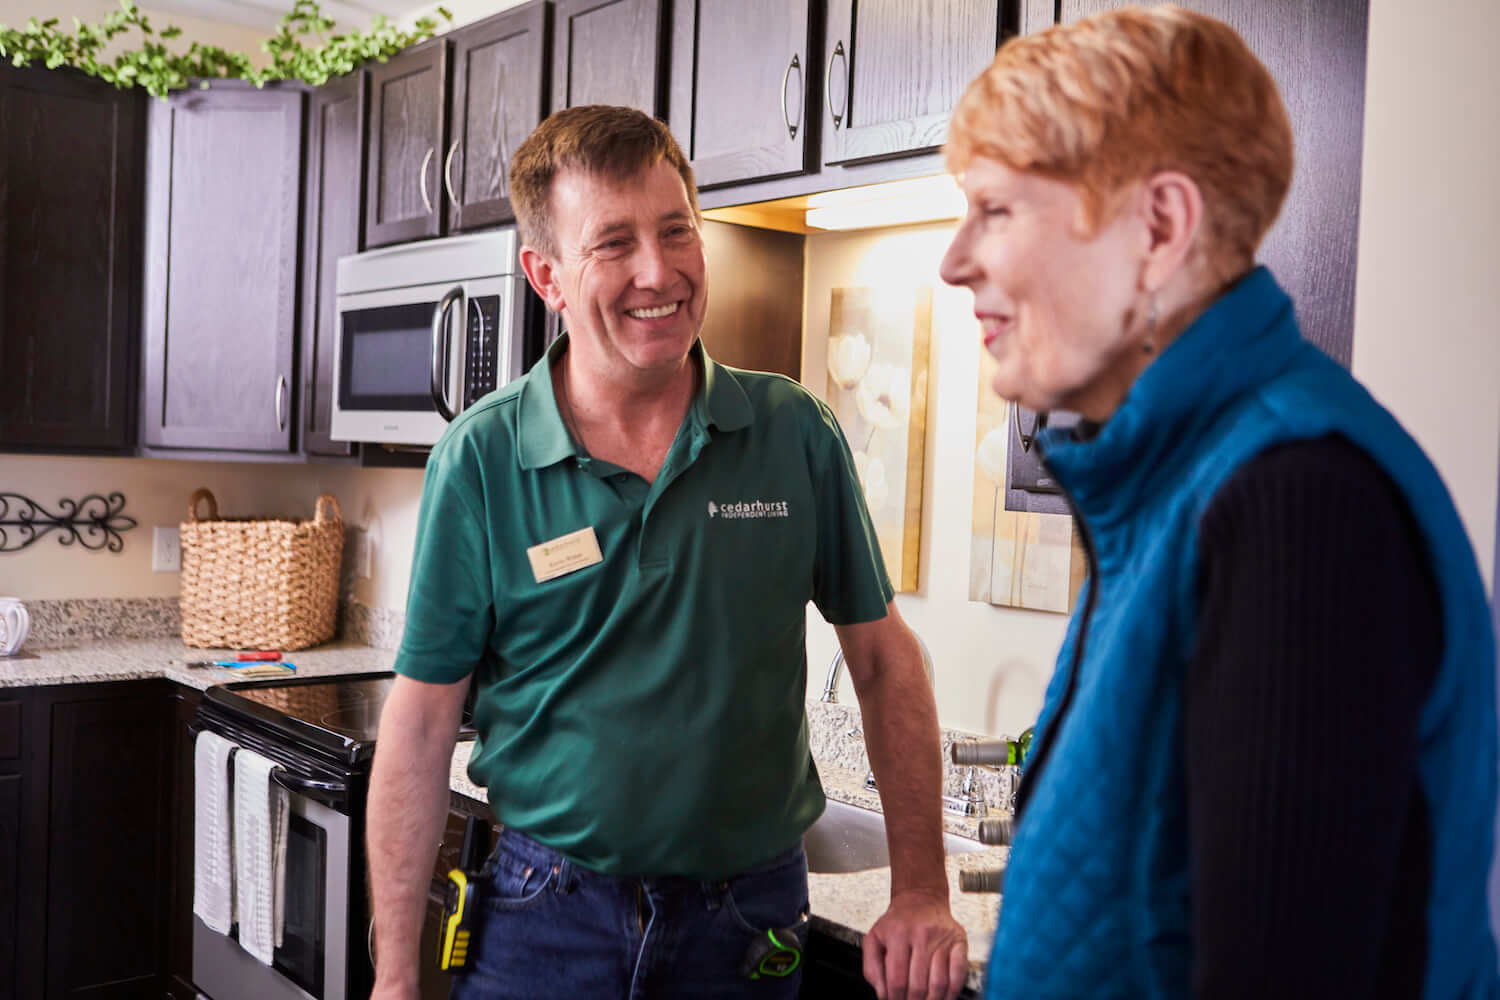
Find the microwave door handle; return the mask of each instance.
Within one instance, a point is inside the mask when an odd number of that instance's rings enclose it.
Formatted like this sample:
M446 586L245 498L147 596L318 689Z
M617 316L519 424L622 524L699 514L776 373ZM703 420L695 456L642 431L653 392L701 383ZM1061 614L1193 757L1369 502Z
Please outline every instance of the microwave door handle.
M463 286L455 286L446 292L434 310L432 332L431 377L431 396L436 410L447 421L452 422L454 414L447 400L447 367L444 363L445 350L447 339L447 317L450 309L463 299Z

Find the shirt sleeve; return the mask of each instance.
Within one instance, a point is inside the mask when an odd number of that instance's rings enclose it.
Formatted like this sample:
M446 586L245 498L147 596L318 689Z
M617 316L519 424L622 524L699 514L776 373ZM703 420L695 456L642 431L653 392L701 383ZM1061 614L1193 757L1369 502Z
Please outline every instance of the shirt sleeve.
M1273 448L1245 466L1212 500L1200 524L1200 630L1186 680L1185 711L1195 995L1213 998L1367 996L1390 994L1393 970L1420 970L1426 935L1393 935L1391 928L1423 923L1424 900L1407 891L1402 871L1420 862L1425 821L1417 770L1419 711L1435 676L1441 641L1440 603L1423 542L1405 500L1379 466L1346 439L1332 436Z
M489 639L494 619L493 594L489 564L490 544L483 506L476 488L477 459L464 448L461 439L434 449L427 466L421 499L407 604L405 628L394 667L397 673L430 683L453 683L465 679L477 665Z
M850 448L832 412L820 401L815 400L817 411L810 450L813 457L813 487L817 500L817 541L815 554L813 600L823 617L833 625L845 625L882 619L894 594L880 551L878 539L865 502Z

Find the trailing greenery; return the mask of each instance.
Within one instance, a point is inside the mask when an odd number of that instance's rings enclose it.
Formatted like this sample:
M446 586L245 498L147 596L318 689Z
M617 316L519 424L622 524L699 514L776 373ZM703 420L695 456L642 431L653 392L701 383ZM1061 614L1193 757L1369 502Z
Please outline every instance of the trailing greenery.
M401 30L382 15L376 15L368 31L331 34L336 24L324 16L317 0L295 0L293 8L281 18L277 31L261 45L272 58L267 67L255 68L247 55L194 41L185 53L171 52L163 43L179 37L183 31L174 25L157 32L132 0L120 0L120 9L109 14L97 25L85 24L75 16L73 31L58 30L59 18L31 19L23 29L0 26L0 55L20 68L37 62L51 69L70 66L124 88L137 85L157 97L188 86L190 78L241 78L259 85L276 80L300 80L317 86L372 59L383 62L404 47L432 36L439 22L430 16L416 20L412 31ZM141 46L104 61L99 55L114 38L134 28L142 34ZM452 14L440 6L436 12L449 21Z

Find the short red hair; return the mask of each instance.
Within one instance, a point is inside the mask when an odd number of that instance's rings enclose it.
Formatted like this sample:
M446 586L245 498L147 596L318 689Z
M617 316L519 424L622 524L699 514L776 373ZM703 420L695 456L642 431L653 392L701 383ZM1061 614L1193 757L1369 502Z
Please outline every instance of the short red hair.
M1113 217L1117 197L1130 185L1163 170L1179 171L1195 180L1204 198L1204 224L1199 241L1204 262L1220 283L1228 283L1252 266L1256 249L1276 217L1291 182L1294 141L1285 109L1272 77L1235 31L1218 20L1173 6L1123 8L1007 41L991 65L970 84L954 111L946 153L949 169L959 174L976 155L1076 185L1083 197L1087 226L1094 231Z

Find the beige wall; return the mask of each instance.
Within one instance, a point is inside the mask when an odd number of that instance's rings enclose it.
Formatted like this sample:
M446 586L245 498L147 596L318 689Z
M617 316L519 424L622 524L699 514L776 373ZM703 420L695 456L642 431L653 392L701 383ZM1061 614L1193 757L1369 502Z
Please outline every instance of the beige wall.
M953 224L937 224L886 231L818 234L807 238L803 381L816 395L826 396L826 351L833 286L928 286L934 289L918 591L897 596L897 607L932 652L940 716L946 725L974 731L1016 734L1033 722L1067 622L1063 615L996 607L968 601L976 418L979 387L977 373L979 344L970 293L943 285L936 266L954 231ZM837 650L836 636L815 609L808 608L809 696L820 695L827 667ZM852 689L846 680L839 697L852 701Z
M1500 5L1490 0L1445 0L1421 5L1392 0L1373 0L1371 5L1353 371L1397 415L1433 458L1455 499L1489 584L1493 574L1500 422L1500 192L1494 164L1500 160L1500 66L1490 49L1500 30Z
M52 513L60 513L59 499L80 500L88 494L124 493L126 501L123 513L139 524L122 535L124 546L120 553L82 551L78 546L61 546L56 531L20 551L0 554L0 594L30 599L177 596L179 574L151 572L152 528L158 525L175 526L185 518L188 497L201 485L213 490L222 516L311 517L318 493L330 491L344 504L345 482L353 470L311 466L143 459L0 455L0 490L22 494Z

